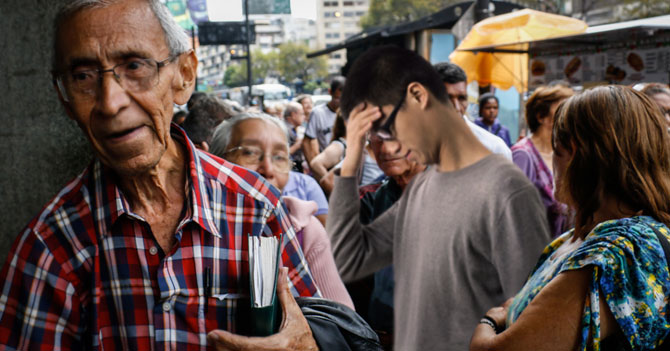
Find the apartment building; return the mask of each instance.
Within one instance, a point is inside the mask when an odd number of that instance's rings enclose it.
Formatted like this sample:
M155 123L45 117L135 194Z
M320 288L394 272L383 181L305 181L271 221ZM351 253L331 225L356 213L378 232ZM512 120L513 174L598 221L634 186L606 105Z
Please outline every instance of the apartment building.
M370 0L317 0L317 43L318 49L323 49L334 45L360 32L361 28L359 24L360 18L366 14L369 8ZM339 74L341 68L346 62L346 54L344 50L339 50L330 54L328 58L328 70L329 74Z

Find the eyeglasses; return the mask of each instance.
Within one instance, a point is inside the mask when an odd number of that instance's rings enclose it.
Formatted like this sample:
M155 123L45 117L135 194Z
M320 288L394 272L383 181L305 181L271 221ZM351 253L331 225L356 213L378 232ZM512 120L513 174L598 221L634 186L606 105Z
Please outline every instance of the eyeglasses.
M237 160L244 164L258 166L266 155L264 151L257 147L239 146L230 149L224 152L224 155L236 152ZM270 155L270 161L277 172L284 173L288 173L294 165L287 154L281 153L275 153Z
M393 130L394 122L398 113L404 102L406 97L406 92L398 103L397 103L392 111L386 119L385 122L381 123L383 118L378 119L377 123L373 124L371 132L372 135L375 135L382 139L389 140L393 139ZM381 112L381 106L380 109Z
M98 95L103 74L108 72L112 72L114 77L120 86L129 92L138 92L145 91L153 87L157 84L160 69L173 61L178 56L171 56L166 59L161 61L150 59L134 58L106 70L79 68L74 68L68 72L60 73L54 73L54 79L59 91L65 100L69 102L73 100L80 101L91 99Z

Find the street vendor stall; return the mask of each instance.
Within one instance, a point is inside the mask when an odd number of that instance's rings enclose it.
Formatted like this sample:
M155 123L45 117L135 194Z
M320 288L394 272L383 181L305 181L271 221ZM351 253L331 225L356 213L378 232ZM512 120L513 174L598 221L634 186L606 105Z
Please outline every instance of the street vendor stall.
M668 84L670 80L670 15L590 27L584 33L541 40L531 40L512 43L472 47L461 50L476 53L489 53L517 55L528 54L528 86L531 91L536 87L558 81L564 81L575 87L587 88L592 86L606 84L618 84L631 85L643 82L660 82Z

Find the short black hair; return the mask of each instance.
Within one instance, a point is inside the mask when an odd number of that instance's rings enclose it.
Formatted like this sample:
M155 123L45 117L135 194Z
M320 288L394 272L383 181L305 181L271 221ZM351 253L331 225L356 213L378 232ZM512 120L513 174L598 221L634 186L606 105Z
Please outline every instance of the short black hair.
M454 84L462 82L467 82L467 77L465 73L462 68L455 64L448 62L441 62L434 65L434 67L437 71L443 83Z
M482 94L479 98L478 103L480 107L481 108L488 100L493 99L499 104L499 99L492 93L484 93L486 94Z
M345 85L346 79L345 77L341 76L337 76L332 79L330 86L330 93L331 95L335 93L338 89L343 89Z
M436 71L431 64L415 52L396 46L388 46L372 48L356 59L348 73L346 85L342 92L340 108L342 115L346 120L353 108L360 103L366 101L374 105L380 106L397 104L406 94L406 90L410 83L415 82L420 83L440 101L446 104L448 100L445 86L440 80Z

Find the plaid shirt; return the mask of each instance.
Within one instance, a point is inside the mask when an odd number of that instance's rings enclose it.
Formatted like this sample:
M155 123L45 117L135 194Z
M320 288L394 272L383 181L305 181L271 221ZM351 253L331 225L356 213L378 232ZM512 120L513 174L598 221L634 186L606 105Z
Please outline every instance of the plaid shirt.
M114 182L115 176L97 160L79 176L65 187L28 226L16 240L0 275L0 349L41 350L67 349L148 350L207 350L206 334L215 329L241 331L240 323L247 315L249 286L247 235L283 235L283 265L288 267L294 295L311 296L319 295L284 208L279 201L279 193L257 174L195 149L181 129L173 128L173 138L186 146L188 158L187 202L175 234L177 243L170 253L163 253L153 236L149 224L131 210L128 202ZM211 289L206 289L204 275L206 266L212 271Z

